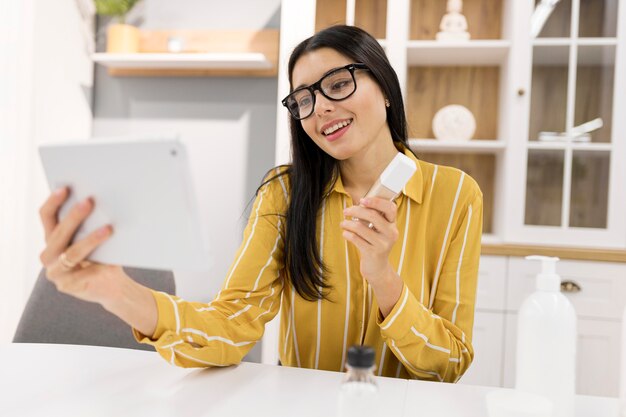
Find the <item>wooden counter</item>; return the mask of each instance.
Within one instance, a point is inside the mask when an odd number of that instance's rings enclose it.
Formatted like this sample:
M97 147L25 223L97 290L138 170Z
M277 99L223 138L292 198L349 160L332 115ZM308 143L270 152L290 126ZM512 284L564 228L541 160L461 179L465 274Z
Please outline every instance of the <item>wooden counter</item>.
M565 259L611 262L621 262L626 263L626 250L616 249L580 248L555 247L547 246L515 245L516 244L482 244L481 255L514 256L523 257L529 255L535 255L554 256Z

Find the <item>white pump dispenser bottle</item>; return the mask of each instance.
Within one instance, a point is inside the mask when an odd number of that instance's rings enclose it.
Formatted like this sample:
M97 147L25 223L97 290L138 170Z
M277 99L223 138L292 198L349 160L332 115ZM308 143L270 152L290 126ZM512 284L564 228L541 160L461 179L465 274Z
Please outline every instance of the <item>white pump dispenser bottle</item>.
M542 262L542 269L536 279L536 291L525 300L519 310L518 320L516 374L516 389L544 396L553 402L555 417L574 417L577 328L577 318L572 304L560 291L561 280L556 271L556 263L560 258L537 256L527 256L526 260L537 260Z

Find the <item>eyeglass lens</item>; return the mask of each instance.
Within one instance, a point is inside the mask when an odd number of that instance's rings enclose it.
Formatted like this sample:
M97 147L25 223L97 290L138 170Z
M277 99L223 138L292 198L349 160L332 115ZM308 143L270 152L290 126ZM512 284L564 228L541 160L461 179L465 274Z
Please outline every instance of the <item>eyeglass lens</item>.
M327 75L320 80L320 90L324 96L332 100L341 100L348 97L355 91L356 85L350 69L342 68ZM304 88L291 94L287 100L287 106L294 117L298 119L306 118L313 113L315 100L309 88Z

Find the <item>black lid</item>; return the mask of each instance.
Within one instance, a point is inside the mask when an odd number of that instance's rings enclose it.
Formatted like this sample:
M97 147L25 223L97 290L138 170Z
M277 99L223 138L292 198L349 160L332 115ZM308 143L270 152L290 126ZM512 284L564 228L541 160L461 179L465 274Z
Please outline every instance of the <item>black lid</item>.
M374 365L375 356L375 352L372 347L366 346L353 345L349 349L347 355L348 361L348 365L352 367L363 368L368 368Z

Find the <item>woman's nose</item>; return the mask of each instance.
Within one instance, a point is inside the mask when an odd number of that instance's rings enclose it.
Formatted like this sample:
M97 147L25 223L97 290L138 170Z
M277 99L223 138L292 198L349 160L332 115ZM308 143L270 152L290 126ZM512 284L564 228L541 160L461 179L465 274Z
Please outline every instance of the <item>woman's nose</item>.
M330 111L334 110L334 105L333 101L327 98L319 91L315 91L316 96L315 103L315 108L314 110L316 114L320 115Z

